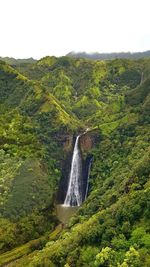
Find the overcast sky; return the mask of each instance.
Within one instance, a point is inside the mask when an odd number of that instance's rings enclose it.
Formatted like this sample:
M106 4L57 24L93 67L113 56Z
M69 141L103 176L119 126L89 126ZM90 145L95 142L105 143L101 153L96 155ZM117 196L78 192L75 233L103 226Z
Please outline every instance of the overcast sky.
M146 50L150 50L150 0L0 0L0 56L6 56L20 58L27 58L29 57L40 58L47 55L54 55L59 56L67 54L71 51L102 52L142 51Z

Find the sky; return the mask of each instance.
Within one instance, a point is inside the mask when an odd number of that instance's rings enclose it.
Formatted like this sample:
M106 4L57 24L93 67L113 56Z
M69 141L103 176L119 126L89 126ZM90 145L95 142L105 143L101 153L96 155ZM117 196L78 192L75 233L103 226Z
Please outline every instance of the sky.
M48 55L63 56L71 51L82 52L80 51L91 52L97 52L101 53L106 52L133 52L150 50L150 0L0 0L0 56L4 57L6 56L18 58L27 58L32 57L38 59Z

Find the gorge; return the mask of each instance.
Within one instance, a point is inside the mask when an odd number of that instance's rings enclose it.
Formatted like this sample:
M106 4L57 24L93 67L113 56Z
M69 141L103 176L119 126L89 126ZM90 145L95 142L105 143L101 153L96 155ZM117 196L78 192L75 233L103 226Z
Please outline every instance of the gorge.
M114 266L135 266L132 261L137 262L136 266L149 267L150 263L149 249L150 231L149 225L150 171L150 62L148 58L137 60L119 59L103 61L63 57L46 57L36 62L29 62L10 65L0 60L0 227L0 266L21 267L34 267L38 266L59 267ZM103 255L108 256L103 265L100 261ZM57 216L56 206L61 212L61 216Z

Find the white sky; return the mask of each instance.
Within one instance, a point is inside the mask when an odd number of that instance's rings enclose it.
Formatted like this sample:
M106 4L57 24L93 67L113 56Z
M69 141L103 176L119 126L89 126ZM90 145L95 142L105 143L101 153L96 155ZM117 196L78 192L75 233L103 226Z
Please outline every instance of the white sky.
M59 56L64 55L71 51L101 52L138 51L150 50L150 0L0 0L0 56L10 56L18 58L27 58L29 57L40 58L47 55L54 55Z

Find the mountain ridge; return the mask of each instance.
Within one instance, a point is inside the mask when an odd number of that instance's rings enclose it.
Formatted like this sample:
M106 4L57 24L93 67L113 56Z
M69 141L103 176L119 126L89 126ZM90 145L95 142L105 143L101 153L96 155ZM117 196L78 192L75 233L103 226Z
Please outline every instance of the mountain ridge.
M146 51L140 52L116 52L104 53L94 52L90 53L84 52L75 52L73 51L67 54L66 56L78 58L87 58L97 60L105 60L118 59L116 58L123 59L123 58L130 59L138 59L146 57L150 57L150 50Z
M32 64L37 61L37 60L31 57L32 58L28 58L24 59L25 58L21 59L17 59L12 57L0 57L0 61L1 60L5 62L10 65L19 65L24 63L25 64L31 64L32 62Z
M108 52L103 53L97 52L87 52L81 51L83 52L78 52L72 51L61 57L69 57L82 58L86 58L98 60L108 60L120 58L121 59L125 58L128 59L138 59L146 57L150 57L150 50L145 50L147 51L137 52L112 52L106 53ZM32 64L37 62L38 61L40 62L42 58L40 60L32 58L33 57L27 58L23 58L5 57L0 57L0 60L2 60L11 65L19 65L24 63L25 64ZM52 58L59 58L55 56L48 56L43 58L51 57Z

